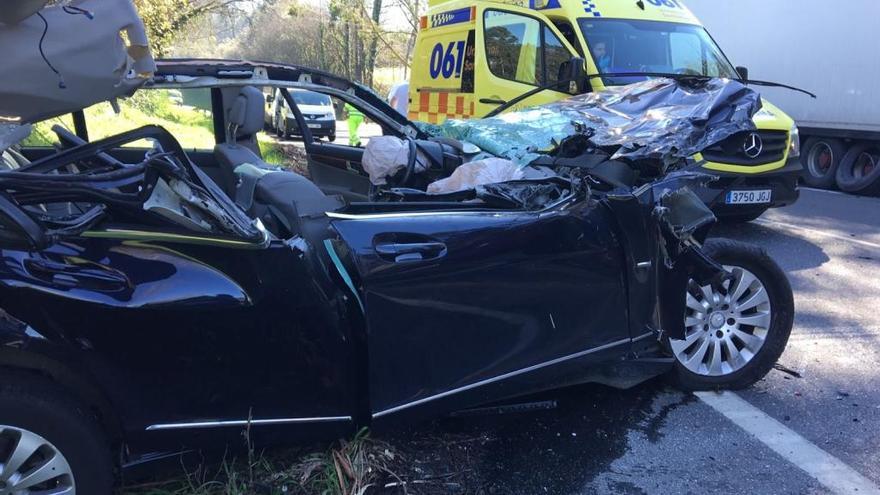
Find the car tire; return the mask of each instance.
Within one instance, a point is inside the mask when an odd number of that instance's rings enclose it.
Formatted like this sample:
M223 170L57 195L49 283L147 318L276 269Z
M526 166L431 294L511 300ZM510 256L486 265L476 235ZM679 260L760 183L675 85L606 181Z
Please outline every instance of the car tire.
M51 466L54 476L46 483L53 483L57 487L74 484L76 493L102 495L111 494L114 481L113 461L109 444L92 411L47 379L5 372L0 387L0 464L8 464L13 457L29 451L29 446L40 446L34 455L12 477L18 477L18 483L22 482L21 473L43 465ZM9 483L8 479L0 479L12 493L18 493ZM32 489L53 485L34 485Z
M868 195L880 192L880 144L869 142L854 144L844 156L836 173L837 186L843 191L856 194Z
M328 141L330 142L334 142L336 139L336 135L335 133L328 136Z
M667 343L675 361L672 377L679 387L686 390L742 389L750 386L762 378L770 371L785 349L792 329L794 314L792 289L783 270L759 247L726 239L710 239L703 247L705 254L730 269L736 280L725 283L728 297L710 288L713 296L722 295L716 306L710 304L705 306L693 296L688 297L688 307L686 340L669 339ZM701 320L692 308L693 300L701 307L707 316ZM737 354L733 354L730 345L736 346ZM720 359L720 365L715 366L716 359ZM709 342L704 349L704 340ZM726 367L722 362L727 357ZM744 287L740 293L740 283ZM754 276L754 283L749 281Z
M815 188L829 189L835 187L835 179L837 171L843 157L846 152L846 148L843 142L837 139L829 138L813 137L806 141L803 151L803 166L804 170L802 176L805 184Z
M763 209L755 212L743 213L730 213L718 216L719 221L724 223L735 224L745 223L753 221L757 219L765 213L768 209Z

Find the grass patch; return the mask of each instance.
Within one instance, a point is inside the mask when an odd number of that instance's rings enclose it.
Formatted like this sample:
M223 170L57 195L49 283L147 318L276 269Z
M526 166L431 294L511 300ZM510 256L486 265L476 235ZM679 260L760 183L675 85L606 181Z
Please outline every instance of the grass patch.
M287 158L283 148L277 141L264 133L258 133L258 144L264 161L274 164L284 164Z
M94 141L146 125L158 125L163 127L176 137L185 149L212 149L215 143L213 131L213 122L210 112L194 106L187 105L185 95L176 90L142 90L129 99L119 100L120 114L116 113L108 102L98 103L84 110L85 118L90 140ZM52 125L59 124L74 133L74 127L70 114L36 123L31 135L24 142L24 146L50 146L57 142L57 137L51 130ZM125 145L133 147L151 147L146 141L137 141Z
M294 452L276 454L270 457L263 454L256 454L252 448L248 449L247 460L224 460L219 466L209 467L202 466L186 473L176 479L132 485L122 488L121 495L243 495L247 494L288 495L365 495L382 492L386 484L401 481L392 469L400 459L388 444L370 438L368 431L364 428L350 440L341 440L331 445L325 450L304 455Z

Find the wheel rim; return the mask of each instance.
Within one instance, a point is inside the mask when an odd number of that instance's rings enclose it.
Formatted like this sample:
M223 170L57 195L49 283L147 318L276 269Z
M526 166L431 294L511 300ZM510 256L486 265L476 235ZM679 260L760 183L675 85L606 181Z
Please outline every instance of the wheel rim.
M30 431L12 426L0 425L0 495L27 495L31 494L60 495L76 495L73 473L68 462L61 452L51 443L42 437Z
M873 171L876 166L876 161L874 156L867 152L862 152L857 159L853 168L853 175L855 179L860 179L869 175Z
M772 319L772 310L768 292L757 276L745 268L733 266L724 266L733 276L732 280L725 281L719 290L709 286L700 286L691 279L686 298L687 308L685 322L686 331L684 340L669 340L676 360L691 372L705 376L724 376L740 370L752 360L765 343Z
M824 177L828 172L830 170L834 160L834 154L832 148L826 143L820 142L815 144L810 151L808 165L811 174L817 177Z

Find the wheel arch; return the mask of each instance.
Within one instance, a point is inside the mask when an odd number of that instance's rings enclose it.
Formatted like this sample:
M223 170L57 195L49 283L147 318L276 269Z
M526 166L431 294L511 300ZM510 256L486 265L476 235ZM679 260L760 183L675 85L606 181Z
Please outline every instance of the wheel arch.
M47 340L43 337L30 335L28 331L30 327L0 308L0 377L14 380L17 375L23 378L41 378L49 381L66 391L75 399L81 402L95 413L98 423L113 442L121 441L123 434L122 419L117 412L109 396L91 376L81 366L77 366L71 350L65 345Z

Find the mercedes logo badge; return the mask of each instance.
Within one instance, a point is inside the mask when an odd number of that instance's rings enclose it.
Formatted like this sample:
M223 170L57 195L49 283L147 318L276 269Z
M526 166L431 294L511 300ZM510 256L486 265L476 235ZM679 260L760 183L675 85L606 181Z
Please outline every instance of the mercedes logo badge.
M743 145L743 151L747 157L754 159L760 156L763 151L763 141L759 134L755 133L750 133L745 139Z

